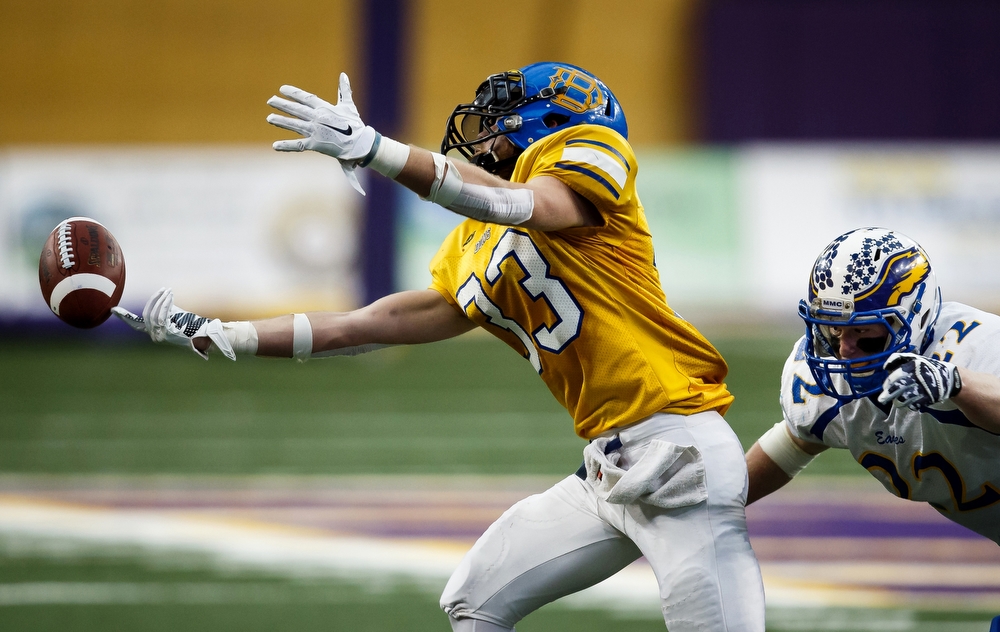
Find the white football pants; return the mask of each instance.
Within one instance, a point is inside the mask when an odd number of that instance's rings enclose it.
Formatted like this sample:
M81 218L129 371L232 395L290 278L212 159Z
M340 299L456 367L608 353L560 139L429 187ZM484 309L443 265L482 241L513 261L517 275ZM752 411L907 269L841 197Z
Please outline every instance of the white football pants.
M518 502L488 528L461 562L444 589L441 602L456 632L512 630L517 622L540 606L603 581L641 556L645 556L658 581L663 617L670 632L764 632L764 593L758 563L749 543L744 508L748 481L743 450L734 432L718 413L708 412L689 416L658 414L618 432L622 444L619 465L624 470L637 461L653 438L699 449L704 463L708 500L672 510L641 503L623 505L604 502L584 479L571 475L546 491Z

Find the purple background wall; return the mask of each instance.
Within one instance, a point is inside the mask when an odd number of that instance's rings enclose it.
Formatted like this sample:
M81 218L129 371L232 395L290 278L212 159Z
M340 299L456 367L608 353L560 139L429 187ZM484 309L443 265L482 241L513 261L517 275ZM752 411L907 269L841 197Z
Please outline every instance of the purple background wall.
M368 0L364 5L365 38L363 52L366 63L366 90L364 102L365 122L389 137L399 137L403 119L403 79L405 36L409 7L407 0ZM367 194L364 203L360 259L363 279L363 304L368 304L392 292L395 285L396 223L396 210L399 196L398 185L385 178L375 175L366 181Z
M709 0L703 9L701 34L702 136L705 141L728 143L765 139L963 140L1000 138L1000 2L956 0Z

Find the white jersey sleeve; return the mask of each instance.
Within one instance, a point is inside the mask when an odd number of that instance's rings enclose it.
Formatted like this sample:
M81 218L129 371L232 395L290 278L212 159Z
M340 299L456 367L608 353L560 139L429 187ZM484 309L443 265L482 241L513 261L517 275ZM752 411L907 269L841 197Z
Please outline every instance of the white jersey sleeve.
M821 444L835 448L847 448L845 427L837 415L841 405L836 399L823 395L816 383L806 362L805 350L806 340L804 336L796 342L784 366L781 383L780 402L785 421L793 436L808 442Z
M1000 317L959 303L944 303L933 333L935 337L924 355L976 371L1000 376Z

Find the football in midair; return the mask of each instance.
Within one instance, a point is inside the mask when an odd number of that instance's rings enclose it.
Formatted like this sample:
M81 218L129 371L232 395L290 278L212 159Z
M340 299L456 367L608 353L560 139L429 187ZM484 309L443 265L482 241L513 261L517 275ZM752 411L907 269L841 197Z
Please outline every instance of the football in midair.
M112 234L96 220L84 217L74 217L62 221L48 237L42 250L39 263L39 282L43 297L54 314L69 325L80 328L91 328L100 325L111 315L111 308L119 303L125 286L125 262L120 246Z

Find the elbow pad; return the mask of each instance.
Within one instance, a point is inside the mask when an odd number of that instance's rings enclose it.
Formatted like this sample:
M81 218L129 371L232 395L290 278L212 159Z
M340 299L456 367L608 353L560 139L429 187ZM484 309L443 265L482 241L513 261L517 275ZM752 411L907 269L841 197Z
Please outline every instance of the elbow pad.
M531 218L534 204L533 193L530 189L495 187L465 183L454 164L442 154L433 154L435 169L435 178L428 195L426 199L464 216L481 221L509 225L518 225Z
M801 449L792 439L785 427L785 421L780 421L759 438L757 442L761 448L789 477L793 478L807 466L817 456L808 453Z

